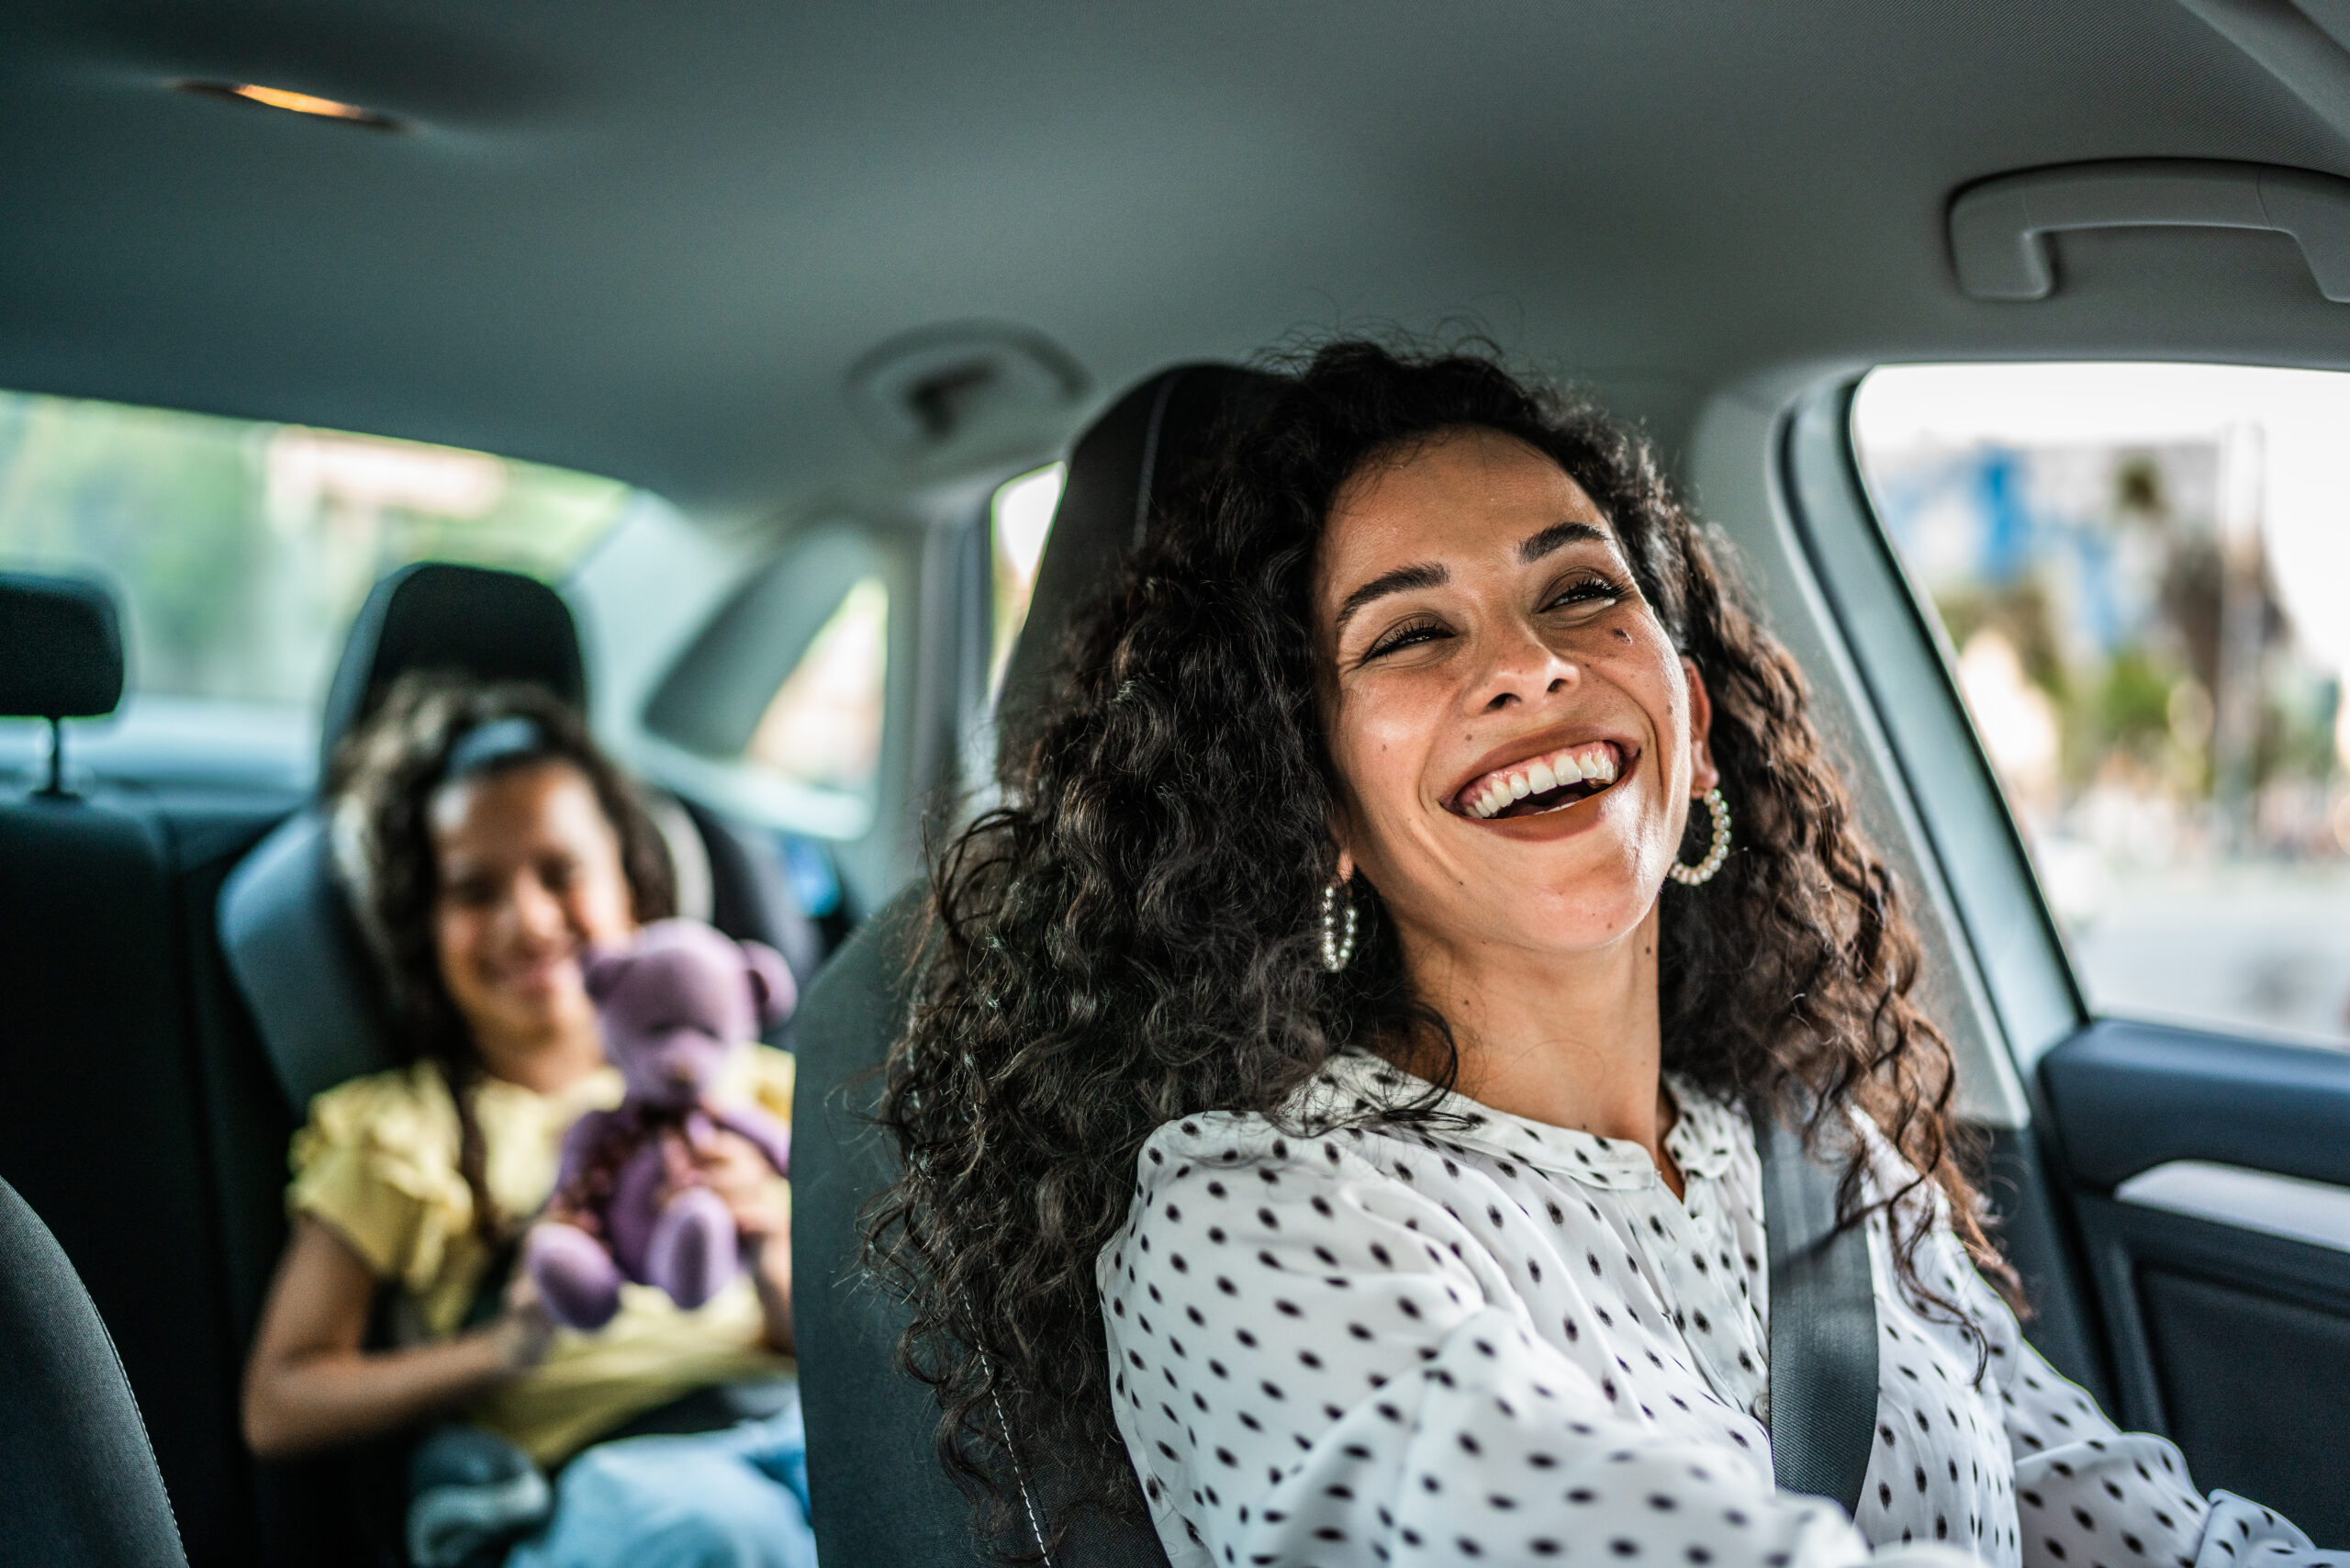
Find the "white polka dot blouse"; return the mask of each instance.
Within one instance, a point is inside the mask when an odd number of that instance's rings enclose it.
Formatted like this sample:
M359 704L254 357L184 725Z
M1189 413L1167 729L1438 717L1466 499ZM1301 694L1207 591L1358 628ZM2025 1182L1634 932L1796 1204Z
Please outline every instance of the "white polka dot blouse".
M1868 1221L1881 1337L1879 1425L1859 1514L1774 1489L1768 1417L1768 1290L1758 1160L1744 1111L1670 1081L1679 1114L1666 1142L1687 1180L1676 1200L1640 1146L1537 1124L1447 1095L1442 1126L1379 1122L1376 1108L1425 1096L1428 1087L1370 1056L1336 1057L1279 1126L1261 1115L1206 1114L1160 1127L1144 1146L1129 1220L1096 1261L1120 1428L1175 1568L1583 1562L1616 1568L1811 1568L1964 1555L2002 1568L2333 1568L2288 1521L2223 1493L2201 1499L2168 1440L2121 1432L2021 1338L2013 1315L1975 1272L1944 1215L1920 1248L1919 1274L1980 1327L1989 1353L1897 1288L1883 1211ZM1865 1124L1874 1194L1893 1190L1908 1168Z

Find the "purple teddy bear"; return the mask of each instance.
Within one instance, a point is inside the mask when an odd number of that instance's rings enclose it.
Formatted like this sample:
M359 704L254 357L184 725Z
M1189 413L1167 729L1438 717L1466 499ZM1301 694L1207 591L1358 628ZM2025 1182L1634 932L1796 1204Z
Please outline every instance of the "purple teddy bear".
M567 1327L599 1329L617 1313L622 1281L658 1285L683 1309L698 1308L730 1282L742 1265L743 1247L728 1205L700 1180L694 1157L722 1127L751 1140L781 1175L788 1172L789 1130L753 1105L713 1106L708 1098L727 1059L767 1024L789 1015L796 993L789 972L778 952L756 943L736 943L699 922L674 918L647 925L628 947L594 957L584 980L597 1004L606 1049L625 1081L625 1098L617 1108L584 1115L565 1137L554 1196L525 1245L525 1265L551 1316Z

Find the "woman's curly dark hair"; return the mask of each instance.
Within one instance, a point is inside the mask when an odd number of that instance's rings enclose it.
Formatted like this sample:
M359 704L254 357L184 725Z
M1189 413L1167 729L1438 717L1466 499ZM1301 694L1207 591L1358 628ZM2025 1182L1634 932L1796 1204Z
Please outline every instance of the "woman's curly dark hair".
M431 801L450 778L451 753L460 741L486 725L508 720L527 720L529 742L464 775L472 778L553 761L573 766L586 778L616 834L637 921L649 922L675 913L675 879L666 845L634 786L597 746L577 712L542 687L520 683L486 684L434 674L413 674L396 681L373 714L336 748L326 783L332 807L336 862L382 971L407 1051L440 1066L457 1108L460 1126L459 1167L473 1199L475 1230L494 1244L506 1240L510 1218L499 1214L486 1186L484 1141L472 1107L472 1091L484 1071L477 1047L442 976L433 920L441 889L430 826Z
M1127 1216L1139 1147L1162 1123L1212 1109L1274 1115L1336 1049L1375 1047L1448 1085L1457 1063L1449 1029L1409 989L1395 933L1371 890L1357 959L1335 976L1318 961L1318 896L1335 871L1335 779L1320 725L1309 589L1317 540L1336 495L1366 463L1463 427L1506 432L1557 461L1613 521L1642 596L1712 693L1711 749L1739 822L1736 847L1709 886L1664 892L1659 979L1664 1064L1716 1093L1769 1096L1842 1155L1845 1216L1863 1213L1863 1152L1835 1131L1844 1107L1862 1107L1917 1170L1943 1189L1957 1229L1987 1269L2000 1270L1953 1146L1953 1061L1944 1039L1911 1000L1920 947L1812 721L1796 662L1738 601L1713 541L1683 510L1645 443L1597 411L1518 380L1486 353L1409 353L1342 341L1283 373L1157 517L1124 574L1075 618L1057 680L1007 766L1002 803L957 836L934 867L927 948L908 1026L890 1058L878 1118L901 1148L903 1174L867 1215L867 1258L912 1298L905 1357L941 1398L940 1453L964 1484L994 1504L991 1536L1007 1540L1006 1443L1016 1430L1090 1472L1058 1479L1061 1502L1131 1513L1141 1501L1113 1422L1094 1259ZM1913 1267L1932 1205L1908 1202L1895 1209L1897 1266L1912 1294L1934 1305ZM1705 855L1706 814L1695 812L1684 859Z

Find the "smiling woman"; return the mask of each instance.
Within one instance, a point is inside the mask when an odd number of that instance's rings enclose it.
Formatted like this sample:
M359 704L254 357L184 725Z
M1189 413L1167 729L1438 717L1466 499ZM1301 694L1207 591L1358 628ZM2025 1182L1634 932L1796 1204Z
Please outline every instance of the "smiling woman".
M1013 1436L1076 1464L1046 1538L1088 1507L1146 1508L1176 1564L1532 1562L1606 1540L1614 1558L1766 1568L1925 1559L1953 1547L1997 1565L2197 1560L2208 1532L2307 1544L2272 1515L2205 1507L2165 1440L2120 1433L2021 1338L1949 1127L1952 1056L1911 997L1919 949L1883 861L1857 831L1790 656L1748 612L1642 447L1603 416L1525 386L1491 361L1337 343L1277 378L1155 520L1122 579L1079 619L1058 690L1029 722L1002 806L955 842L934 875L934 960L890 1067L881 1117L901 1144L905 1173L871 1216L871 1250L915 1299L910 1360L941 1394L948 1453L1002 1503ZM1879 1339L1877 1418L1852 1515L1775 1489L1770 1426L1770 1301L1755 1115L1797 1124L1867 1243Z

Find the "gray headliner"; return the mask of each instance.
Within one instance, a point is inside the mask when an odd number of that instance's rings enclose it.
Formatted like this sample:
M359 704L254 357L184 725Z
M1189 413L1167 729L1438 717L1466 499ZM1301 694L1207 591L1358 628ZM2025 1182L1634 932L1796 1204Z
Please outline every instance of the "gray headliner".
M1104 395L1165 361L1248 352L1301 330L1470 318L1520 354L1587 378L1677 448L1707 393L1888 357L2143 353L2350 364L2350 308L2324 304L2279 237L2110 235L2065 243L2060 297L2028 307L1967 302L1950 279L1942 218L1951 190L1980 175L2050 162L2147 154L2244 159L2350 173L2350 144L2198 19L2163 0L1809 0L1800 6L1689 3L1035 5L882 7L532 0L505 4L65 5L15 5L0 69L0 385L311 422L464 443L621 476L709 515L788 510L888 483L903 463L870 442L841 397L847 367L891 334L964 318L1024 322L1071 350ZM395 137L158 90L181 75L252 78L359 100L415 119Z

